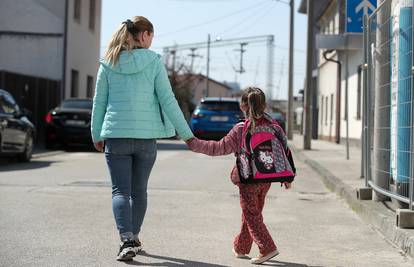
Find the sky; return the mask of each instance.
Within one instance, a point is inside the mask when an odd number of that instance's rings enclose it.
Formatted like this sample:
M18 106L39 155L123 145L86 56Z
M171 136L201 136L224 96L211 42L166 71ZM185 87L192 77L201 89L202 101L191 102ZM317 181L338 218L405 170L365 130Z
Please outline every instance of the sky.
M146 17L153 23L155 30L154 37L151 49L162 55L164 46L182 45L208 41L206 36L211 35L212 45L210 52L210 77L221 82L239 82L242 88L249 86L258 86L266 91L268 97L275 99L287 99L288 81L289 11L288 0L142 0L103 0L101 34L101 56L104 53L113 33L123 21L134 16L139 15ZM306 67L306 16L297 12L301 0L295 0L295 42L294 65L294 95L303 87ZM224 45L228 39L239 38L241 42L246 42L245 37L267 36L274 35L274 52L272 92L267 88L267 62L268 56L265 42L258 39L257 43L249 43L243 48L247 51L243 54L243 67L246 71L241 74L236 72L240 67L240 44ZM206 48L199 48L194 52L199 56L194 58L193 69L195 73L206 74ZM190 50L180 50L177 54L177 65L182 64L190 67ZM213 47L219 43L221 39L222 47Z

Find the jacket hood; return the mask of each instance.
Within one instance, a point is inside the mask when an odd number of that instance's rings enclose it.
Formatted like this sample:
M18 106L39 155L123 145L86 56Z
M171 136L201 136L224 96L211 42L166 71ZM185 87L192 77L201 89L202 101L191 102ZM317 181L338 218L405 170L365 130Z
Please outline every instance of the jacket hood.
M131 51L121 51L117 64L113 65L107 62L102 58L99 63L115 72L125 74L132 74L140 72L145 69L145 68L156 60L158 60L161 56L153 51L146 49L135 49Z

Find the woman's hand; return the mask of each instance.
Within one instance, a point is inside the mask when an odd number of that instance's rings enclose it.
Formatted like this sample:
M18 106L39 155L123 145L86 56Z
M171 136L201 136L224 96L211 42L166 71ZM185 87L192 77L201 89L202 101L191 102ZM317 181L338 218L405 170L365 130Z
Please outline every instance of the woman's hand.
M99 142L95 142L94 145L95 149L100 152L103 152L104 145L104 141L97 141Z
M292 187L291 183L287 182L283 182L283 184L285 187L285 189L290 189Z

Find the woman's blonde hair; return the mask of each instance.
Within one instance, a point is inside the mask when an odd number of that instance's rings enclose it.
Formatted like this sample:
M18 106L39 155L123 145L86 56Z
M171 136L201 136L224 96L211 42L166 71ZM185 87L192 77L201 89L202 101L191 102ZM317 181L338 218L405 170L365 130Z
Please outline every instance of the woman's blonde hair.
M129 45L128 38L133 38L137 42L139 42L138 38L138 34L142 32L148 31L150 33L154 32L153 24L146 18L142 16L135 16L130 20L124 21L118 29L114 33L107 49L104 57L105 61L113 65L115 65L118 61L120 53L123 49L127 50L131 50L134 48Z
M244 92L241 98L241 102L244 104L247 104L248 108L246 112L247 117L250 121L250 130L254 128L256 126L257 120L263 118L265 112L266 106L266 100L264 92L260 89L256 87L248 87Z

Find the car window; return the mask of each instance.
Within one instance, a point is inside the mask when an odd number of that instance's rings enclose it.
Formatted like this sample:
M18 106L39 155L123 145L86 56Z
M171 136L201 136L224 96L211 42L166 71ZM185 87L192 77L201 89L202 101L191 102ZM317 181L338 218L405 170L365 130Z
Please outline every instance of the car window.
M67 100L62 103L61 108L72 109L92 109L92 101L86 100Z
M3 94L0 94L0 106L1 112L8 114L12 114L18 111L19 110L17 105L14 100L10 95L5 94L1 93Z
M239 105L237 102L233 102L215 101L207 101L209 102L204 102L200 104L200 109L208 110L223 111L240 111Z

